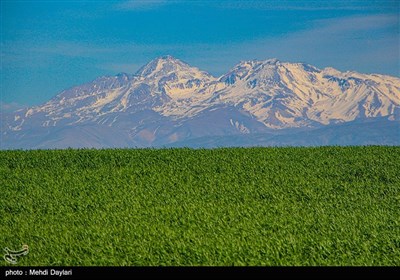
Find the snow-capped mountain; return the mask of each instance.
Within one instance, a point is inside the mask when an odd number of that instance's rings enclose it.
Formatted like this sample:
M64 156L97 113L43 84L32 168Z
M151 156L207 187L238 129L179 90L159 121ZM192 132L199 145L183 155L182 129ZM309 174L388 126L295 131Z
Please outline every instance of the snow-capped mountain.
M343 123L354 123L357 128L365 121L369 122L368 129L377 129L371 124L371 120L390 122L386 131L381 131L382 141L369 139L367 134L358 142L369 144L400 144L399 126L400 104L400 78L375 74L366 75L355 72L340 72L332 68L319 69L308 64L281 62L277 59L245 61L241 62L223 76L217 78L170 56L164 56L151 61L132 75L122 73L115 76L101 77L89 83L63 91L45 104L3 115L2 122L1 148L125 147L142 147L197 143L197 139L213 138L214 146L218 146L218 137L247 138L262 135L276 135L273 145L279 145L279 135L324 131L329 126L338 128ZM269 144L259 140L260 145ZM257 141L250 142L257 146ZM288 143L295 145L297 141Z
M351 121L357 118L364 118L393 115L399 107L400 101L400 82L398 78L380 75L365 75L354 72L341 73L335 69L329 68L321 70L310 65L298 63L282 63L275 59L264 61L253 61L241 63L221 79L231 86L218 93L220 99L241 107L267 126L271 128L282 128L311 126L316 123L325 124Z

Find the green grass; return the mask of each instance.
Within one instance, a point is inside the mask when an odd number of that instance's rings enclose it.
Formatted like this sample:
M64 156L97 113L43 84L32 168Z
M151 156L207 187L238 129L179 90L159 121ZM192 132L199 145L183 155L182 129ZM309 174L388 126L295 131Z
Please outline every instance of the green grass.
M20 258L18 264L24 266L57 265L112 266L207 265L262 265L308 265L379 265L400 266L400 147L327 147L321 148L240 148L205 150L178 149L18 151L0 151L0 248L20 249L23 244L29 244L30 253ZM1 265L9 265L1 259Z

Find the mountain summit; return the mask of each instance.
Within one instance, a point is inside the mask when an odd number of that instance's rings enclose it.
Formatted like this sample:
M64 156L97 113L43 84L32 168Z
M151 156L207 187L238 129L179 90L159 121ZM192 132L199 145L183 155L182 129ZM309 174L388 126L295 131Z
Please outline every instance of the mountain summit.
M199 91L200 91L216 80L216 79L209 74L185 63L180 60L168 55L154 59L137 71L136 75L143 82L150 85L152 92L159 92L164 93L171 98L179 96L184 96L188 94L194 94Z
M156 76L165 75L172 72L189 70L191 67L187 64L178 59L175 58L169 55L165 56L161 56L151 61L145 65L137 71L136 75L149 78Z
M89 83L63 91L45 104L3 115L1 149L20 148L112 147L188 146L195 147L206 147L244 145L317 145L400 144L399 127L400 103L400 78L376 74L367 75L355 72L341 72L332 68L319 69L309 64L281 62L277 59L242 61L225 74L217 78L171 56L162 56L153 60L141 68L133 75L122 73L115 76L101 77Z

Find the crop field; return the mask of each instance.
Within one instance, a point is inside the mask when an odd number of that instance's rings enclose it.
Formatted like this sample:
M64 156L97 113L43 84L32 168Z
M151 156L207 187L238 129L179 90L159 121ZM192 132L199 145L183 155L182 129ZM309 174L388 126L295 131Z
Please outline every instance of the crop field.
M224 148L208 150L202 149L152 149L68 150L0 151L0 248L20 249L25 244L29 246L29 254L18 258L18 265L25 266L210 266L360 266L400 266L400 147L372 147L266 148ZM2 259L1 266L11 265Z

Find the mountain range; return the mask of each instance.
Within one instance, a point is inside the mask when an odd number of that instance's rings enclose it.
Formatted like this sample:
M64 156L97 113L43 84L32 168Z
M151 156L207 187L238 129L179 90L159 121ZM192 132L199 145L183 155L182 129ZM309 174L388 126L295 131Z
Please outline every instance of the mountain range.
M380 145L400 145L400 78L377 74L363 74L352 71L342 72L332 68L319 69L309 64L281 62L277 59L242 61L225 74L218 78L171 56L164 56L152 60L133 75L122 73L115 76L102 76L86 84L65 90L44 104L9 113L1 112L1 149L39 149L75 147L113 148L120 147L185 147L259 146Z

